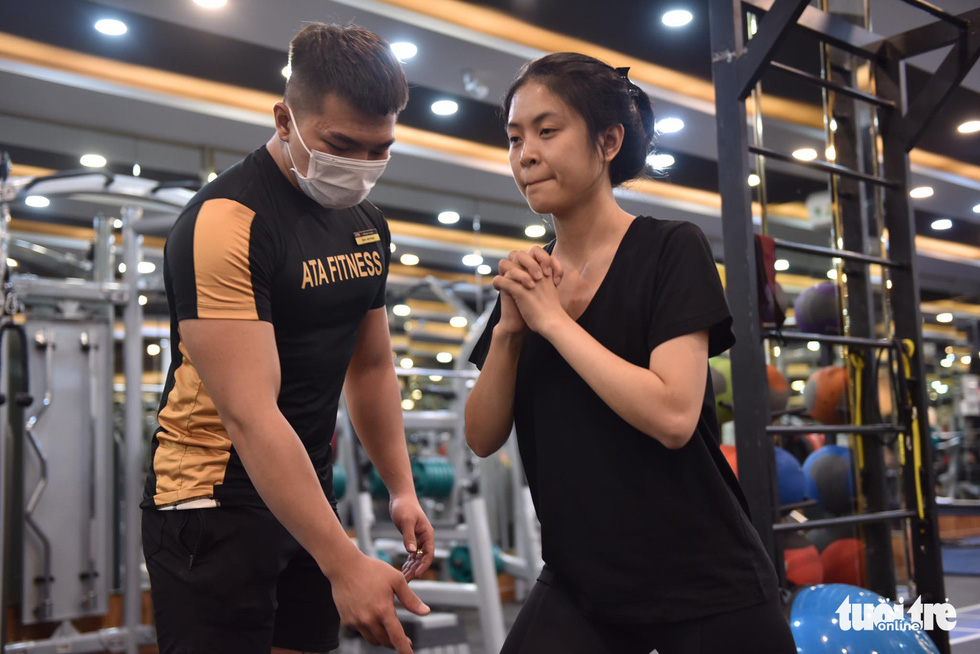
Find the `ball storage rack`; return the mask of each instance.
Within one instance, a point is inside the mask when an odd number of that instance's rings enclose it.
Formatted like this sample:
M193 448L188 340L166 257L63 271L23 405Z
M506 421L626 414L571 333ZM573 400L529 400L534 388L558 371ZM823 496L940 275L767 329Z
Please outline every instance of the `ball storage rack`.
M870 589L885 597L896 597L896 580L891 545L891 524L903 524L911 539L910 595L921 595L922 602L945 602L928 422L913 212L909 201L910 175L908 154L942 106L980 56L980 8L955 17L921 0L900 0L931 15L935 21L887 39L828 11L826 0L813 7L805 0L722 0L710 3L711 49L715 95L727 294L733 300L736 343L731 354L736 443L741 479L757 531L783 578L781 533L842 524L862 525L867 551L866 582ZM774 239L775 248L832 258L837 269L843 336L764 329L760 323L751 189L747 184L750 154L757 160L763 234L766 230L764 160L770 159L828 174L833 214L831 248ZM773 435L812 433L848 434L858 463L858 514L781 525L773 459ZM833 426L770 426L766 396L753 390L766 387L764 340L809 341L843 348L851 388L849 424ZM826 146L837 154L828 161L803 161L763 145L761 138L761 77L767 72L794 77L822 88ZM772 61L780 45L797 29L820 40L822 74L818 76ZM948 46L953 46L920 94L909 97L903 68L907 58ZM877 388L876 367L879 352L886 354L895 384L895 420L880 422L877 393L860 391ZM899 442L902 507L887 509L883 435ZM871 267L881 276L885 333L877 333ZM949 635L935 628L928 633L942 653L950 653ZM754 99L754 122L747 118L746 99ZM755 123L755 143L749 143L751 121ZM865 1L865 26L870 15Z

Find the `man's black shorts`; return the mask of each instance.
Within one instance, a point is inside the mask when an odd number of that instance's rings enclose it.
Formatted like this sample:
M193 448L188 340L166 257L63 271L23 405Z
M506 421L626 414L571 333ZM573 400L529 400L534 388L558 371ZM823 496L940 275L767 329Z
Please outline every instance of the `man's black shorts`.
M185 510L144 509L142 523L143 548L149 575L160 654L268 654L272 646L308 652L326 652L339 646L339 615L333 602L330 583L310 556L267 509L228 506Z

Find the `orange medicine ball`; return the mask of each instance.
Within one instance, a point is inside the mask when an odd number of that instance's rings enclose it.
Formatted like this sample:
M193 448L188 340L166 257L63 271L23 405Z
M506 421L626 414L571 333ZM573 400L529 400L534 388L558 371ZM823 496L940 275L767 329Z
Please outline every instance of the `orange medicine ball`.
M804 391L804 401L810 416L821 423L828 425L843 424L846 420L846 403L847 371L841 366L828 366L819 369L812 374L806 383Z

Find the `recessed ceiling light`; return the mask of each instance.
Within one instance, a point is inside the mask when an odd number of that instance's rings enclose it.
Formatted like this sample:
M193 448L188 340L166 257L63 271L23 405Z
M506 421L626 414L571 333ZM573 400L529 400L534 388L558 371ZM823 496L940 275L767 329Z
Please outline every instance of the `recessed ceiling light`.
M482 256L478 253L472 253L465 255L462 259L462 263L467 266L476 267L482 264L484 260Z
M963 123L958 126L957 129L958 132L964 134L970 134L980 132L980 120L971 120Z
M120 36L124 34L128 31L126 24L119 20L115 19L101 19L96 22L94 26L96 30L103 34L111 36Z
M834 146L828 146L825 151L825 158L829 161L834 161L836 158L836 150Z
M440 100L433 103L431 107L432 112L438 115L443 116L454 115L458 110L458 105L455 101L449 100Z
M30 207L37 208L44 208L50 206L50 201L47 197L38 195L30 195L25 198L25 204Z
M838 128L838 125L836 120L832 118L830 121L829 125L830 129L832 132L836 132Z
M662 19L663 24L669 27L681 27L690 23L693 19L692 13L686 10L680 9L669 11L663 14Z
M118 218L117 218L113 220L113 227L116 229L120 229L123 227L123 223L122 219Z
M663 170L671 166L675 163L675 159L672 155L659 153L649 155L646 160L648 165L655 170Z
M962 364L967 365L968 365L972 362L972 358L971 355L963 355L960 360Z
M158 356L161 352L161 348L159 344L151 343L147 345L146 351L148 355L152 357L153 356Z
M684 127L684 121L675 117L667 117L655 122L655 130L663 134L680 132Z
M397 245L393 242L391 242L390 245L390 252L393 253L396 251L397 247Z
M408 369L414 367L414 362L410 357L405 357L400 360L399 365L404 369Z
M137 163L133 165L132 171L132 175L138 178L141 174L141 166Z
M288 64L282 68L281 71L282 76L288 80L291 76L291 66L292 65Z
M807 345L807 349L815 352L820 350L820 343L817 341L808 341Z
M216 172L212 171L213 172L210 172L207 178L207 182L209 183L215 180L218 176Z
M418 49L415 44L408 42L396 42L390 44L391 50L399 61L403 62L416 56Z
M973 212L976 213L980 213L980 204L976 204L972 209Z
M407 399L402 400L401 405L402 409L406 411L412 411L415 407L415 401L409 398L405 398ZM413 366L406 366L402 365L402 368L410 368ZM402 362L407 361L412 361L409 359L403 359Z
M80 164L86 167L101 168L106 166L107 162L104 156L96 154L85 154L80 159Z
M753 187L759 186L761 182L761 178L757 174L753 173L748 176L748 186Z
M412 266L419 264L419 258L417 255L405 253L407 254L401 254L400 261L403 265Z
M775 271L785 271L789 269L790 265L788 260L784 259L776 259L774 266Z
M227 0L194 0L195 4L196 4L203 8L208 9L217 9L222 7L227 4Z
M837 270L835 269L830 269L827 271L827 275L828 279L835 280L837 279Z
M120 263L118 266L118 271L121 275L122 274L126 273L127 269L127 267L125 263Z
M949 323L953 321L953 314L948 312L937 314L936 318L937 322L944 323Z
M138 304L141 306L145 306L148 302L148 297L144 295L139 295L138 300Z
M528 225L525 229L525 235L530 238L540 238L546 234L546 229L543 225L537 224Z
M448 225L457 223L460 219L459 213L454 211L444 211L438 214L437 219L440 223Z
M934 195L934 188L927 186L913 188L909 193L910 197L917 199L927 198Z
M792 156L797 159L803 161L811 161L817 159L817 153L815 149L811 148L802 148L795 150L792 154Z
M453 316L449 322L452 327L458 328L462 328L467 326L468 322L467 318L463 316Z
M443 380L443 376L441 375L430 375L428 380L435 382L439 382Z
M156 266L153 262L149 261L140 261L138 264L138 272L144 274L148 274L152 273L156 270Z
M802 393L804 391L806 383L802 380L796 380L792 382L791 387L794 391L800 392Z
M480 275L484 275L484 276L492 274L492 267L486 264L483 264L477 267L477 271Z
M411 309L409 305L403 304L396 304L392 309L392 313L399 317L408 317L411 313Z
M947 230L951 228L953 224L951 219L947 218L943 218L935 220L931 224L931 229L939 231Z
M452 354L448 352L439 352L436 356L436 360L440 363L444 363L444 364L452 362L453 358Z

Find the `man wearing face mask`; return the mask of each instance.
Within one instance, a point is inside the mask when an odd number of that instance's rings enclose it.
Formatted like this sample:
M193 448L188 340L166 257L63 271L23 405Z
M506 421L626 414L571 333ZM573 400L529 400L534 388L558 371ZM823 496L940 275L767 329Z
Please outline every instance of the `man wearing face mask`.
M285 99L273 108L276 132L269 142L212 181L191 200L170 233L165 250L164 278L170 305L174 354L161 402L143 503L143 540L161 653L325 652L337 647L340 621L358 628L368 641L411 653L411 646L394 612L394 596L416 614L429 612L406 583L428 569L434 551L433 532L415 496L402 423L399 387L393 366L385 304L385 285L390 259L390 233L381 212L365 199L387 164L396 118L407 102L407 81L386 43L368 30L315 23L304 28L292 41ZM339 523L333 491L331 442L342 388L358 436L391 493L390 511L410 556L402 572L358 552Z

